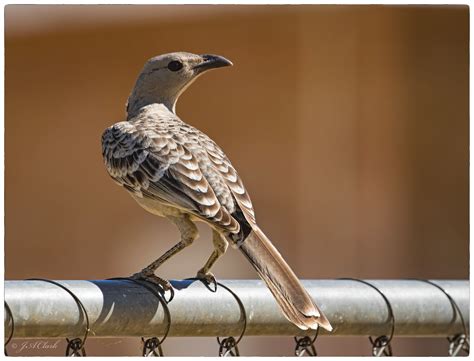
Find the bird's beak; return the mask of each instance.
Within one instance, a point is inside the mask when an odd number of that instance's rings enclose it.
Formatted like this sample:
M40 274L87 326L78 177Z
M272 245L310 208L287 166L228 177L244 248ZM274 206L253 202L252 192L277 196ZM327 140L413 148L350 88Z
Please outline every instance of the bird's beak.
M196 72L200 73L204 71L216 68L224 67L233 65L232 62L225 58L221 56L209 54L203 54L205 55L201 55L201 57L203 61L199 64L198 64L193 68Z

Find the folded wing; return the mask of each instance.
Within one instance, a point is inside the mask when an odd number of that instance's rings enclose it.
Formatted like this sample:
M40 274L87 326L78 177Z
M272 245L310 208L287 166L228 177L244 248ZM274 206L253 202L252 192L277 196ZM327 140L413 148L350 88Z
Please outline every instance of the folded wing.
M136 196L150 198L181 209L213 223L220 227L232 232L238 232L240 227L237 221L231 217L230 213L226 208L222 207L216 194L203 173L198 157L190 149L193 145L187 143L172 133L162 129L155 129L154 131L129 122L120 122L107 129L102 136L102 148L104 161L109 174L114 180Z

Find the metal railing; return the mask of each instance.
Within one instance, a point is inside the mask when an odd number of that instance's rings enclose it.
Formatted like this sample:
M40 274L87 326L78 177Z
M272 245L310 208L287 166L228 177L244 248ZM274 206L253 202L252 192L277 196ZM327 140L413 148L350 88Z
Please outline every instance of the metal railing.
M11 317L14 322L13 338L83 337L87 316L90 328L89 337L115 337L156 336L165 334L169 326L169 336L216 336L239 335L242 331L242 305L245 310L246 325L245 336L262 335L282 335L295 336L309 334L294 326L285 319L264 283L258 280L226 280L221 283L229 288L217 287L217 292L211 292L202 282L193 280L172 281L175 292L174 299L167 304L162 302L147 287L125 280L109 280L87 281L80 280L58 281L78 298L83 306L83 311L72 295L54 284L39 280L31 281L5 281L5 301L10 310L5 313L5 336L11 331ZM365 335L388 335L393 322L395 336L447 336L465 333L463 323L469 328L469 282L465 280L433 280L441 289L420 280L369 280L375 289L355 280L342 280L304 280L304 285L320 306L335 329L330 336ZM393 320L390 316L390 308L382 295L388 300L393 312ZM453 298L451 302L443 289ZM458 306L461 315L455 314ZM328 335L322 329L320 335Z

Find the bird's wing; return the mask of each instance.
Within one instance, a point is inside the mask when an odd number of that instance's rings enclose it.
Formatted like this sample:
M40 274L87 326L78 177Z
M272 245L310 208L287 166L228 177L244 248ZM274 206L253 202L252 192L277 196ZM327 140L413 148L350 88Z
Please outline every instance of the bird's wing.
M242 180L228 158L219 146L205 134L200 132L199 137L200 144L204 147L213 166L221 175L243 213L247 221L252 225L256 224L253 206L249 195L243 184Z
M207 220L224 229L231 232L238 232L239 224L220 203L213 189L201 170L197 157L191 150L193 139L183 136L178 136L168 129L162 129L157 126L141 126L128 122L120 122L107 129L102 136L102 146L104 161L109 173L114 180L136 196L150 198L183 210L203 219Z

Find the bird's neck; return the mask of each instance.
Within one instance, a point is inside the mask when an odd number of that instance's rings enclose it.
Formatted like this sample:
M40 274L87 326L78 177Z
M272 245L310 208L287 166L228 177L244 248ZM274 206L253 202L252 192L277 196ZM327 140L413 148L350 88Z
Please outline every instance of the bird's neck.
M151 96L149 95L141 96L132 93L128 100L127 107L127 119L130 119L137 115L140 110L144 107L153 104L161 104L165 106L168 110L174 114L176 114L176 106L177 98L171 97L173 98L167 98L165 99L158 96Z

